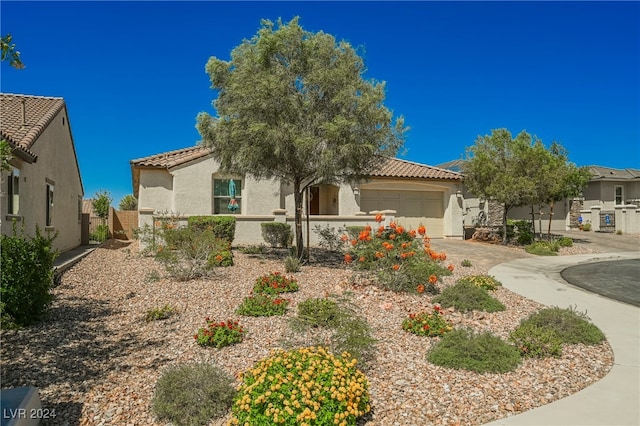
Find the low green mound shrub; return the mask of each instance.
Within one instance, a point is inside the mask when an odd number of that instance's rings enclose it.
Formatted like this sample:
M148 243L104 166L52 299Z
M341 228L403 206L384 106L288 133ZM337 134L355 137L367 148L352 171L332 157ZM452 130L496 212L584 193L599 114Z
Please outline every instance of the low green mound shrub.
M267 316L284 315L291 300L265 294L259 293L257 294L246 297L236 311L237 314L245 316Z
M586 313L578 312L572 307L564 309L557 307L553 307L543 309L531 315L521 322L521 326L526 325L533 325L554 331L563 343L572 344L583 343L581 344L592 345L597 344L605 340L605 336L599 328L589 321Z
M573 245L573 241L571 238L567 237L561 237L555 242L561 247L572 247Z
M524 323L510 333L509 339L519 350L522 356L539 358L546 357L559 357L562 352L562 341L553 330L535 325L531 323Z
M254 293L270 294L271 295L288 292L294 292L298 290L299 286L296 279L292 277L286 277L279 272L276 271L257 278L253 290Z
M266 243L273 247L278 247L278 246L286 248L291 244L293 236L291 229L291 225L279 222L266 222L261 224L262 236Z
M161 307L156 307L151 309L146 312L145 319L148 322L168 319L172 316L177 313L176 309L171 306L167 304Z
M266 250L266 246L263 244L259 244L261 245L252 245L240 247L237 249L241 252L245 254L264 254Z
M491 312L504 311L505 307L502 303L490 295L488 291L467 281L461 281L450 287L444 289L441 294L437 296L433 299L433 303L439 304L443 307L452 307L459 311L463 312L474 311L472 310Z
M457 282L466 282L474 285L483 289L493 291L503 284L492 276L486 275L474 275L472 276L467 276L459 279Z
M346 353L336 357L321 346L285 351L277 351L242 374L242 382L232 408L233 416L230 425L270 425L279 424L293 426L304 425L356 425L356 419L370 411L368 381L365 375L356 368L356 360Z
M437 304L432 311L427 311L409 315L409 317L404 319L402 323L402 329L408 332L422 336L427 336L431 337L438 336L442 336L453 329L451 321L444 318L441 308Z
M515 370L522 360L518 349L490 333L475 334L469 330L461 329L456 329L444 335L440 341L427 353L427 361L437 365L455 369L463 369L481 373L504 373Z
M159 420L177 425L208 425L212 419L223 417L232 405L236 392L233 386L233 378L217 367L210 364L184 364L176 366L169 367L158 380L151 404L152 410Z
M591 223L586 223L582 225L582 230L585 231L591 231L591 227L592 227Z
M209 316L205 319L206 323L206 327L200 328L194 338L199 345L206 346L211 346L219 348L242 342L245 332L242 326L240 326L238 321L231 320L218 322L210 320Z
M470 267L472 266L472 262L470 260L466 259L464 259L461 263L462 266L465 267Z
M109 230L108 225L104 224L100 224L96 227L95 231L90 234L90 240L99 242L101 243L107 240L109 236Z
M218 238L223 239L231 244L235 238L236 218L232 216L192 216L188 218L188 227L200 231L211 231L217 239Z
M556 256L559 249L559 245L555 242L543 241L537 241L525 247L525 251L531 254L542 256Z

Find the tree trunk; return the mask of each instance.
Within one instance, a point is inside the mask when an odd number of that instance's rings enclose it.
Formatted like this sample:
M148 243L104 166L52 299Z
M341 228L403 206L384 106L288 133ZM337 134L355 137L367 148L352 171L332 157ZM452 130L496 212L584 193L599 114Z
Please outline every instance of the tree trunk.
M550 208L548 226L548 233L547 235L550 242L551 239L551 235L550 237L551 230L551 228L554 206L555 201L551 201L549 205Z
M503 210L503 238L502 243L503 245L507 245L508 241L507 230L507 219L509 207L505 204Z
M531 208L531 216L532 220L531 221L533 230L534 240L535 238L536 232L535 221L535 217L534 206L532 203ZM541 230L540 231L541 233Z
M295 224L296 255L298 259L302 259L304 251L304 244L302 230L302 219L303 199L303 195L301 191L301 185L299 181L294 181L294 196L295 212L294 216Z

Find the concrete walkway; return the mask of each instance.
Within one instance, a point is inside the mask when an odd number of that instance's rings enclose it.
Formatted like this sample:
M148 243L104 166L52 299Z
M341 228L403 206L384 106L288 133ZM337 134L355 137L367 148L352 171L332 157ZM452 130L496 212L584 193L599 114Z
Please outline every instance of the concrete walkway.
M64 252L57 256L54 262L54 269L55 273L61 273L69 268L100 246L100 244L91 244L87 245L82 245L73 249Z
M494 275L508 289L545 305L566 308L571 306L582 312L586 311L591 320L604 332L613 350L615 359L613 368L604 378L579 392L544 406L516 415L498 420L488 424L492 426L507 425L640 425L640 308L603 297L567 283L560 274L564 269L574 265L616 260L640 259L640 253L635 250L630 252L607 253L554 257L538 257L515 260L492 267L488 273Z

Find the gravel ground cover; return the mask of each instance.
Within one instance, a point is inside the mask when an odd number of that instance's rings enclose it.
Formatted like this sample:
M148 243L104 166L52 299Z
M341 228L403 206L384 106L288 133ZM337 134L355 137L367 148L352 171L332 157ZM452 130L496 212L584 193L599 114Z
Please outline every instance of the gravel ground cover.
M274 271L284 271L284 261L276 256L248 255L235 251L235 266L217 269L212 278L179 283L165 278L153 279L154 273L163 274L161 266L152 259L139 256L135 243L114 241L96 250L64 274L61 284L53 290L55 297L48 319L36 326L21 330L3 330L1 335L2 387L33 385L39 388L43 408L55 411L56 417L45 420L41 424L64 425L158 425L150 409L155 384L162 371L171 364L187 362L213 362L235 376L280 346L282 337L288 333L287 318L295 314L298 303L310 297L322 297L330 293L350 294L360 314L368 319L378 340L375 357L365 371L370 383L372 411L360 424L377 425L477 425L528 410L574 393L603 377L613 365L613 354L607 342L591 347L579 345L565 346L561 358L534 360L526 359L515 372L504 374L479 374L434 366L426 361L425 354L437 339L421 337L402 331L401 322L409 314L430 307L430 296L397 294L380 290L343 267L339 261L327 262L329 266L304 266L296 276L301 290L286 295L293 300L285 317L240 317L233 312L251 290L257 276ZM480 331L489 330L504 338L527 316L543 306L500 287L494 294L507 308L505 312L461 314L450 310L446 313L456 326L468 326ZM221 349L203 348L195 343L193 335L204 323L205 316L220 320L239 319L249 333L242 343ZM443 280L441 286L452 285L460 276L487 273L480 266L462 267L456 253L448 253L446 264L455 264L454 275ZM146 311L166 304L176 307L178 314L164 321L145 322ZM227 424L228 417L211 423L215 425ZM570 254L583 251L574 246Z

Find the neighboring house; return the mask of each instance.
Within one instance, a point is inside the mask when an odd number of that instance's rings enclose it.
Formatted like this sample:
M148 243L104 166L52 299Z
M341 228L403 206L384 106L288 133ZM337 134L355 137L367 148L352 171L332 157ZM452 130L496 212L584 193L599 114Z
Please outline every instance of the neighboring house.
M628 168L626 169L617 169L598 166L588 166L589 170L592 176L587 187L583 192L584 202L584 207L589 208L593 206L600 206L605 210L613 210L616 205L626 205L630 204L637 205L640 203L640 170Z
M184 216L197 215L235 214L238 220L236 239L238 243L261 243L259 222L275 221L293 223L294 201L292 186L278 180L258 180L239 175L221 173L217 162L208 148L196 146L137 159L131 161L134 194L138 199L141 226L152 222L147 216L165 212ZM370 212L387 210L387 215L404 225L414 227L424 223L430 236L436 238L462 238L461 174L399 159L387 159L368 180L355 184L320 184L310 188L307 206L312 224L338 226L371 223ZM237 211L229 211L230 193L230 180L234 181Z
M14 221L22 228L27 235L35 235L36 224L43 231L59 232L53 244L56 249L64 251L80 245L81 238L82 201L84 192L66 106L62 98L5 94L0 94L0 131L2 139L7 140L12 150L11 170L1 172L0 225L2 233L11 235Z

